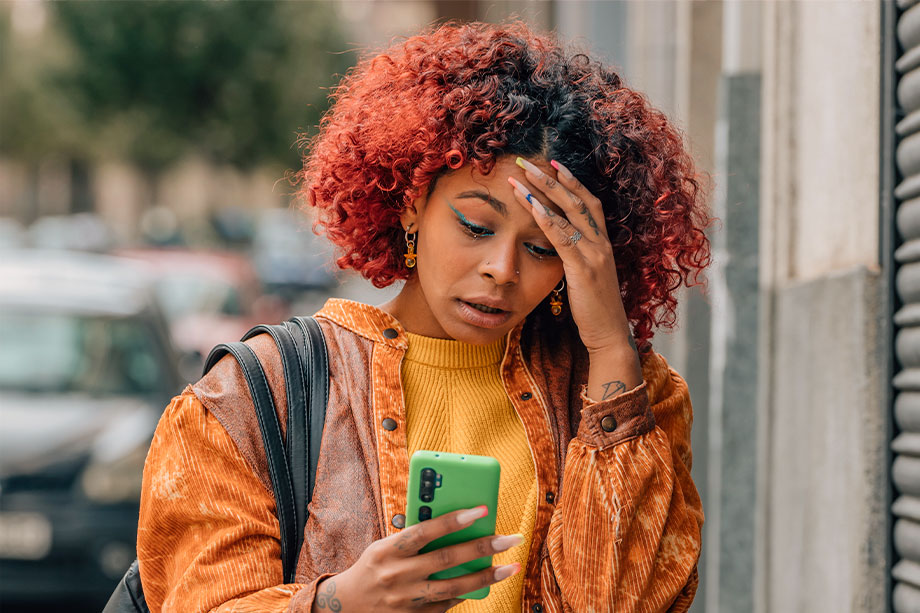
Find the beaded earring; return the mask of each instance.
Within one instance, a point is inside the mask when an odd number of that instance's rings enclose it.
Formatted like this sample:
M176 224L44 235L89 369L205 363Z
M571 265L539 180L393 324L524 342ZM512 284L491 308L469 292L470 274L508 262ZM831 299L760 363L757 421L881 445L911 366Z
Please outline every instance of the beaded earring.
M563 303L561 293L565 286L565 279L563 278L560 284L560 286L554 289L550 302L551 311L554 316L559 317L562 313Z
M404 255L406 267L410 269L415 267L417 262L417 255L415 251L415 240L417 236L417 233L409 233L408 228L405 233L405 238L407 247L407 251Z

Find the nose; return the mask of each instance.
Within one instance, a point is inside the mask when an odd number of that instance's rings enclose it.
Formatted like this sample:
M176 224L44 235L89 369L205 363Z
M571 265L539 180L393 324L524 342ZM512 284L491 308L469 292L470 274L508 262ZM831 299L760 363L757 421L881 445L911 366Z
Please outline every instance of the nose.
M491 280L497 285L504 285L517 282L519 277L519 265L515 245L511 244L499 246L493 243L492 247L480 263L479 271L482 276Z

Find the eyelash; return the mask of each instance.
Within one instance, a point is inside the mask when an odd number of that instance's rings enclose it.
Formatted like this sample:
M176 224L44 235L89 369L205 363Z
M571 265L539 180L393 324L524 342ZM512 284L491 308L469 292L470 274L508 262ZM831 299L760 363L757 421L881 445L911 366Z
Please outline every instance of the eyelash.
M458 218L458 222L467 234L473 238L474 240L494 235L494 232L483 227L468 223ZM530 253L536 258L541 260L548 257L555 257L558 255L555 250L527 244L525 246Z

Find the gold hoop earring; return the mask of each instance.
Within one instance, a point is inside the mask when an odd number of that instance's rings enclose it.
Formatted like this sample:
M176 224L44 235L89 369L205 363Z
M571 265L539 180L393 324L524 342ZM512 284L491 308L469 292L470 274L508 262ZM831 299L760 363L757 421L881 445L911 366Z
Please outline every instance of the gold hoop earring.
M417 233L409 233L408 229L405 230L405 238L407 249L407 251L404 255L406 267L410 269L415 267L417 262L417 255L415 251L415 240L417 236Z
M561 293L565 287L565 279L563 278L560 284L560 286L554 289L550 302L551 311L554 316L559 317L562 313L563 303Z

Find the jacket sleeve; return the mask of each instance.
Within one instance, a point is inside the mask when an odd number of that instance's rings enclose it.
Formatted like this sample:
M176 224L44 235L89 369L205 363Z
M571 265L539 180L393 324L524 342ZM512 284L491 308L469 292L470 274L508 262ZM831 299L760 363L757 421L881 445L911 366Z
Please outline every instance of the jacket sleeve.
M310 611L317 583L328 575L318 577L309 583L281 584L280 527L274 512L274 497L264 487L221 424L202 405L189 387L168 406L157 428L145 464L138 530L137 552L145 597L151 611L250 611L255 612Z
M579 430L568 446L560 500L553 514L547 539L550 581L555 583L564 611L604 611L622 613L672 611L687 611L697 588L697 564L701 548L702 504L690 475L691 459L690 437L692 411L686 383L658 356L644 369L645 381L640 386L611 400L593 403L582 393L583 409ZM650 406L649 396L659 399Z

